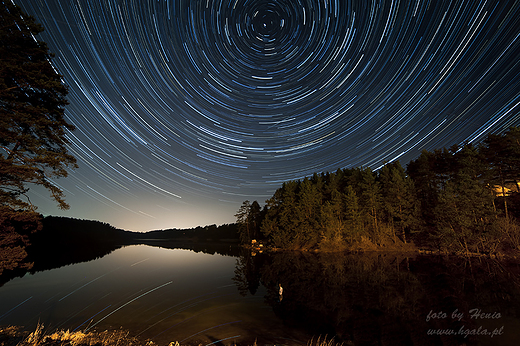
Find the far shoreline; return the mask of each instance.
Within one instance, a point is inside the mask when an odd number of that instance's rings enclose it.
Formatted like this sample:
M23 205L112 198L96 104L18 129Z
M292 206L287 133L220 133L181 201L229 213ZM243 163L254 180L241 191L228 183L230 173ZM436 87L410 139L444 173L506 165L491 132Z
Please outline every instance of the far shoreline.
M401 246L380 246L372 244L369 248L365 248L353 246L336 249L321 249L291 248L285 248L270 246L260 246L240 244L241 247L251 251L253 253L272 253L295 252L321 254L393 254L406 255L437 256L463 258L481 258L516 261L520 261L520 251L512 251L508 253L499 252L493 253L461 252L461 253L417 247L412 243L403 244L402 242Z

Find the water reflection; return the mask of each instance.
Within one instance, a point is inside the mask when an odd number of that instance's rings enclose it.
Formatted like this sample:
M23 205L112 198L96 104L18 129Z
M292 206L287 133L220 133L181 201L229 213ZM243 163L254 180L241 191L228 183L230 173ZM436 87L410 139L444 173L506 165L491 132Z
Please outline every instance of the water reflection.
M310 339L327 336L347 345L520 345L520 269L518 264L486 259L468 259L396 254L354 254L290 252L252 255L249 251L224 244L213 248L208 244L186 244L148 241L150 246L130 246L122 248L94 261L80 263L19 278L0 288L0 324L24 325L30 329L39 321L51 328L86 330L101 330L122 327L141 337L150 338L161 346L175 340L186 344L214 344L261 345L271 344L306 345ZM498 335L481 335L484 329ZM451 331L461 335L440 335ZM192 246L190 251L177 249Z
M120 231L122 235L110 238L100 236L97 238L94 232L87 237L77 237L77 232L68 238L77 238L72 241L63 236L49 236L45 233L33 235L31 239L32 245L27 248L27 262L33 263L32 269L19 269L11 271L4 271L0 276L0 287L4 284L17 277L22 277L27 273L34 274L38 272L59 268L64 266L97 260L125 246L138 245L147 245L153 247L168 249L190 250L196 253L215 254L226 256L239 256L239 249L238 244L222 242L198 242L182 240L163 240L141 239L134 233ZM61 239L61 241L54 240Z
M133 240L133 244L145 245L169 249L181 249L193 251L197 253L200 252L206 254L216 254L224 256L232 256L237 257L240 253L240 248L238 244L226 242L202 242L183 240L141 239L137 238Z
M174 340L186 345L231 344L251 345L257 340L259 344L279 344L304 345L309 338L308 334L300 329L285 328L281 320L263 300L268 291L262 286L258 287L255 295L240 295L233 280L236 257L198 253L185 250L173 250L139 245L121 248L95 261L85 262L37 273L12 280L0 288L0 325L22 325L33 331L38 322L43 323L51 333L55 328L86 331L125 328L133 335L152 340L159 345L167 345Z
M234 279L240 292L253 294L260 285L267 287L265 301L282 320L285 326L301 328L315 336L322 335L335 336L336 341L362 345L519 345L520 341L520 320L519 265L485 259L470 259L380 254L346 255L291 252L252 256L244 251L237 262ZM280 284L283 289L283 300L280 295ZM442 335L447 333L459 334L450 336Z

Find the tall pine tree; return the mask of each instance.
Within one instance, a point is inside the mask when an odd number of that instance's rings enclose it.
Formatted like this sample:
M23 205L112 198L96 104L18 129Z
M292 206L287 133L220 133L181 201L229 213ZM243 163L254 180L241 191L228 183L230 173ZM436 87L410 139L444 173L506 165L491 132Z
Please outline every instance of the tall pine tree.
M35 210L27 195L30 183L44 186L61 209L68 209L62 190L52 183L52 179L67 176L67 168L76 168L75 158L68 152L66 133L75 128L64 119L64 108L67 103L66 99L67 89L60 76L51 64L52 55L49 51L45 42L39 41L34 36L43 31L43 27L35 22L34 18L23 13L21 9L10 1L1 1L0 7L0 147L0 205L3 214L19 210Z
M406 231L410 232L418 223L419 213L419 202L417 198L414 184L411 178L407 176L403 168L399 162L387 164L380 170L379 179L382 185L382 189L383 203L386 216L386 220L389 225L400 237L403 242L407 243Z

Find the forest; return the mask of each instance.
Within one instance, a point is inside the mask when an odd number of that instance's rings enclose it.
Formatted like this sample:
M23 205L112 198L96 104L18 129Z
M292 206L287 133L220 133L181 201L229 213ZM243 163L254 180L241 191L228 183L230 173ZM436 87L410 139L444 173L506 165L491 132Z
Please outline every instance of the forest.
M187 240L197 242L219 242L223 241L228 242L238 242L238 235L236 227L236 224L225 224L217 226L215 223L211 225L203 226L198 226L194 228L184 229L175 229L177 228L170 229L149 231L144 233L139 233L138 239L143 240Z
M262 241L274 248L293 250L315 250L328 251L389 249L393 250L420 249L459 254L511 254L520 250L520 192L518 179L520 175L520 127L512 127L502 134L490 134L478 145L467 143L433 151L425 150L405 168L397 161L387 163L377 170L363 167L339 169L335 172L316 173L303 179L284 182L266 202L263 209L257 201L244 201L236 215L241 244L250 244L252 240Z

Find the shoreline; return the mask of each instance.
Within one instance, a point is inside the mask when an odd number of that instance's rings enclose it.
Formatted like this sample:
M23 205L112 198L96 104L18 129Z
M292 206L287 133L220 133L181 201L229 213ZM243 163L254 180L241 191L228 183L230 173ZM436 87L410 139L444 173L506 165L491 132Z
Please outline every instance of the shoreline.
M38 324L34 331L25 330L25 326L0 326L0 344L7 346L53 346L57 345L70 346L96 345L103 346L116 346L120 345L131 346L141 346L139 345L153 346L157 344L150 340L130 336L130 331L122 329L118 329L99 331L93 331L85 333L81 331L70 332L69 330L60 330L47 334L42 324ZM173 345L180 346L177 342L172 342Z
M241 244L240 247L250 250L253 253L278 253L285 252L320 253L332 253L359 254L382 253L388 254L392 253L399 254L428 255L435 256L443 256L463 258L485 258L501 260L509 260L520 261L520 251L512 251L509 253L498 252L494 253L485 253L467 252L461 253L438 250L434 250L426 248L418 248L413 243L409 243L402 246L388 246L390 247L373 245L368 248L363 248L354 246L333 250L313 249L297 248L299 249L284 248L269 246L265 246L261 247Z
M0 344L6 346L54 346L58 345L65 346L85 346L89 345L106 346L200 346L200 343L180 343L176 340L167 342L169 344L160 344L153 341L154 340L130 336L130 331L123 328L100 331L90 331L86 333L81 331L71 332L68 330L58 330L51 333L47 334L43 325L39 324L33 331L24 330L24 326L0 326ZM348 342L339 344L334 342L332 338L327 340L326 335L323 339L320 335L314 343L314 337L305 344L298 343L298 346L349 346L354 344ZM233 342L232 345L237 346L258 346L256 338L253 342L239 343ZM288 346L284 344L281 346Z

